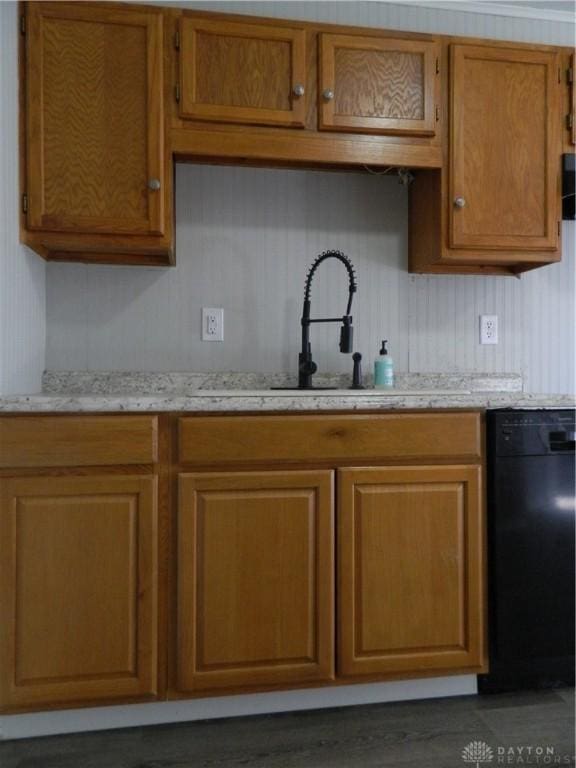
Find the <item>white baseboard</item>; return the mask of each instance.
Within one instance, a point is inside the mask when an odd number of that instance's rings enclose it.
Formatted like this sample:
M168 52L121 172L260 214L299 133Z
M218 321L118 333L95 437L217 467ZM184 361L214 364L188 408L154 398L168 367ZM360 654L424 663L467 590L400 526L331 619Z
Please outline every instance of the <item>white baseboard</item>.
M262 693L190 700L162 702L2 716L0 720L0 739L9 740L70 733L240 716L410 700L477 694L476 675L449 677L344 686L304 690Z

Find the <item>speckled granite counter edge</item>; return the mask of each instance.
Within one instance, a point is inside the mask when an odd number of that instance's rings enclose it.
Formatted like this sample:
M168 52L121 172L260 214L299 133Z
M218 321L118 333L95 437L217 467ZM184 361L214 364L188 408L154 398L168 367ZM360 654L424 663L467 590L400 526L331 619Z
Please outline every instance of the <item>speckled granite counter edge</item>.
M390 396L372 392L343 396L320 395L307 397L269 394L254 396L237 395L224 397L196 396L108 396L88 395L82 396L44 395L17 396L0 398L0 413L46 413L163 412L259 412L290 411L295 412L318 411L454 409L530 408L570 408L576 406L576 397L567 395L543 395L519 393L484 393L452 395Z

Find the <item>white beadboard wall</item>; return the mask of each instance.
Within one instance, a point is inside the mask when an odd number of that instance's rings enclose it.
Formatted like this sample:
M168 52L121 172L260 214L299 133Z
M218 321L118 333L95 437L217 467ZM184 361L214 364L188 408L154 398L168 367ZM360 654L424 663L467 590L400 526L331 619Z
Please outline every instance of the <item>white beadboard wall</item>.
M351 256L358 270L359 289L354 306L356 345L370 367L381 337L388 338L399 371L498 371L523 373L528 392L574 392L575 290L574 223L563 224L564 251L562 263L515 278L410 276L407 272L407 193L394 178L367 175L181 165L177 167L176 216L178 266L174 270L49 265L47 273L47 367L54 369L90 369L295 371L303 284L306 268L319 251L337 247ZM569 45L573 42L574 26L564 23L378 2L187 2L181 6L271 16ZM325 264L317 274L313 300L314 312L341 313L346 289L343 270L336 264ZM350 368L350 359L337 352L337 328L313 328L313 344L321 370L341 371ZM221 344L200 342L201 306L222 306L225 310L225 341ZM500 316L500 345L482 347L478 342L478 315L485 313Z
M46 320L45 293L45 263L19 242L18 123L18 83L17 50L18 41L17 2L0 2L0 258L0 395L34 392L40 389L45 360Z

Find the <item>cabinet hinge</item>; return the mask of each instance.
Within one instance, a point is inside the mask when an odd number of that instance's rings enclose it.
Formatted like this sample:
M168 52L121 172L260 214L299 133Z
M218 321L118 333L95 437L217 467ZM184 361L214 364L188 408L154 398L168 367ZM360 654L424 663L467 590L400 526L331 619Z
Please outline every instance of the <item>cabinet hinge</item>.
M174 91L175 97L176 102L179 103L180 101L180 88L179 84L176 84L175 87Z
M568 84L572 84L574 79L574 72L572 68L568 68L566 72L567 82Z
M24 14L23 13L20 17L20 33L23 35L27 34L26 33L26 18Z
M26 193L22 193L22 212L27 214L28 210L28 197Z
M435 108L435 118L438 123L440 116L440 110L438 105L436 105Z
M561 234L561 223L559 220L557 224L558 228L558 235L560 238Z
M174 37L174 46L175 50L179 51L180 49L180 35L178 30L176 30Z
M574 115L571 113L566 116L566 125L568 130L572 130L574 123Z
M439 64L439 60L437 56L435 64L435 68L436 74L439 74L440 70Z

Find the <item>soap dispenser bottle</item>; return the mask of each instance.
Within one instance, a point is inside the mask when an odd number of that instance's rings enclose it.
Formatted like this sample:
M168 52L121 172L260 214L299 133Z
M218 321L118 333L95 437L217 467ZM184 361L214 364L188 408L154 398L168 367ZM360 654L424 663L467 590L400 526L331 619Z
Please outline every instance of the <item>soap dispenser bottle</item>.
M388 352L386 347L387 341L383 339L379 357L375 360L374 371L374 384L375 388L394 388L394 365L392 357L388 355Z

